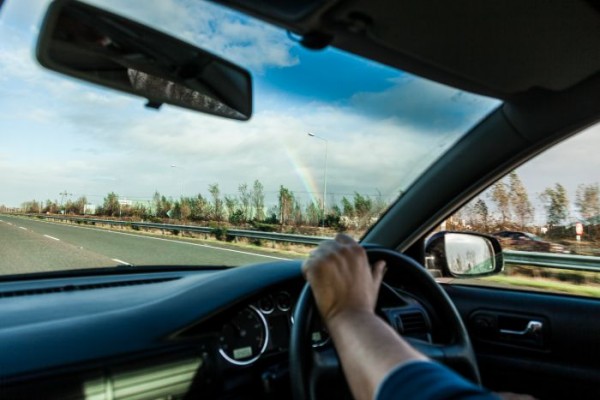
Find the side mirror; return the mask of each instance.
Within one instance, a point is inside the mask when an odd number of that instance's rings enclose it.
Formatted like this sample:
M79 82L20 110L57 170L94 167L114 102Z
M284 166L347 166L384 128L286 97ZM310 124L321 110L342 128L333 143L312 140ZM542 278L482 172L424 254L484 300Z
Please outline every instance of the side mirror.
M427 269L440 272L444 276L450 276L458 278L467 278L487 276L499 273L503 270L504 264L500 243L496 238L478 233L468 232L453 232L445 231L437 233L428 239L425 250L425 260Z
M41 29L37 46L37 60L45 67L63 74L146 98L148 107L158 108L164 103L234 119L245 120L250 118L252 111L252 90L251 77L248 71L208 52L146 26L109 12L74 0L56 0L50 4Z

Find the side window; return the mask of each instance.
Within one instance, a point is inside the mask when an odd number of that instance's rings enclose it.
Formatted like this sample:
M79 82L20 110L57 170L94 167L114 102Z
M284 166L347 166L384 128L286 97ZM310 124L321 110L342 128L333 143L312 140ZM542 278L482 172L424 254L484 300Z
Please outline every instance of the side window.
M599 123L548 150L502 178L445 221L441 229L461 231L476 231L494 235L500 242L504 251L505 267L503 274L485 278L455 281L461 283L498 286L529 290L537 290L600 298L600 159L597 152L600 147L600 127Z

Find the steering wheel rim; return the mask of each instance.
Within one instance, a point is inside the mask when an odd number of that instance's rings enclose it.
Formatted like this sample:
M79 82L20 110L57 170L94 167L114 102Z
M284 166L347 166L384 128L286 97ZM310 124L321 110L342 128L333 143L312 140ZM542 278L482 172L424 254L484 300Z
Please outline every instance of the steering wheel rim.
M380 260L386 260L388 270L384 280L390 282L411 282L411 286L418 287L427 296L427 300L438 315L442 317L453 335L449 344L430 344L423 342L407 340L413 346L431 358L444 363L465 365L463 375L477 384L481 384L479 372L473 349L465 326L455 306L447 294L424 267L411 258L395 251L381 248L366 248L370 263ZM329 351L313 351L310 341L310 322L316 310L313 294L307 282L301 292L294 313L294 322L291 333L289 356L290 362L290 377L292 393L295 400L316 399L315 375L342 373L337 355L332 347Z

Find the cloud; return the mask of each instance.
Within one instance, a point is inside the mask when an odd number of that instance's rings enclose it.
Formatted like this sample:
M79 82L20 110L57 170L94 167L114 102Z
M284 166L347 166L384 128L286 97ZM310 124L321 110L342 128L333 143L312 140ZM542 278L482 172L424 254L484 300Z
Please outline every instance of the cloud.
M481 116L486 114L498 105L499 101L460 91L438 83L406 74L399 78L394 80L394 86L386 91L356 93L350 100L352 105L373 116L386 117L394 116L409 125L428 132L435 133L451 130L456 131L463 131L473 125Z
M96 0L92 2L101 7L110 9L117 14L124 15L189 42L261 74L267 67L285 67L295 65L299 61L290 51L297 43L292 42L282 30L242 15L218 5L202 1L176 0L148 0L142 8L136 3L117 0Z
M288 111L263 111L256 114L251 123L232 121L168 107L158 113L141 110L138 118L131 118L132 113L122 113L109 123L99 115L83 114L77 118L68 120L80 134L80 141L99 141L102 147L110 148L115 168L123 173L123 181L128 180L131 171L131 184L121 189L135 196L150 196L155 189L172 193L180 192L177 187L184 186L186 192L206 192L207 184L218 182L224 193L235 193L239 184L260 179L268 191L274 192L283 184L307 199L312 195L319 195L323 182L324 144L308 137L306 132L314 132L328 139L328 192L351 196L354 191L373 195L380 191L389 199L394 196L419 174L424 167L455 141L456 135L440 135L433 141L412 127L402 124L395 118L375 119L346 108L317 102L290 106ZM105 164L106 160L99 157L88 162ZM81 159L87 159L89 152L80 152ZM172 163L178 166L177 172L169 168ZM106 174L100 166L95 173ZM92 125L95 129L84 129L85 125ZM305 193L315 189L318 193ZM307 179L314 181L308 186ZM310 123L305 119L310 114Z

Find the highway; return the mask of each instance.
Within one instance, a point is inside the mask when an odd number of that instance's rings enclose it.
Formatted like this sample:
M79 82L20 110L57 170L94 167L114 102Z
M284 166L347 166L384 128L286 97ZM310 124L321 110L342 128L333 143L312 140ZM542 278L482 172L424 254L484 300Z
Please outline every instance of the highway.
M0 275L101 267L159 265L227 265L234 266L286 258L286 256L272 255L251 251L203 244L187 240L170 239L127 232L120 232L96 228L48 222L25 218L0 215Z

